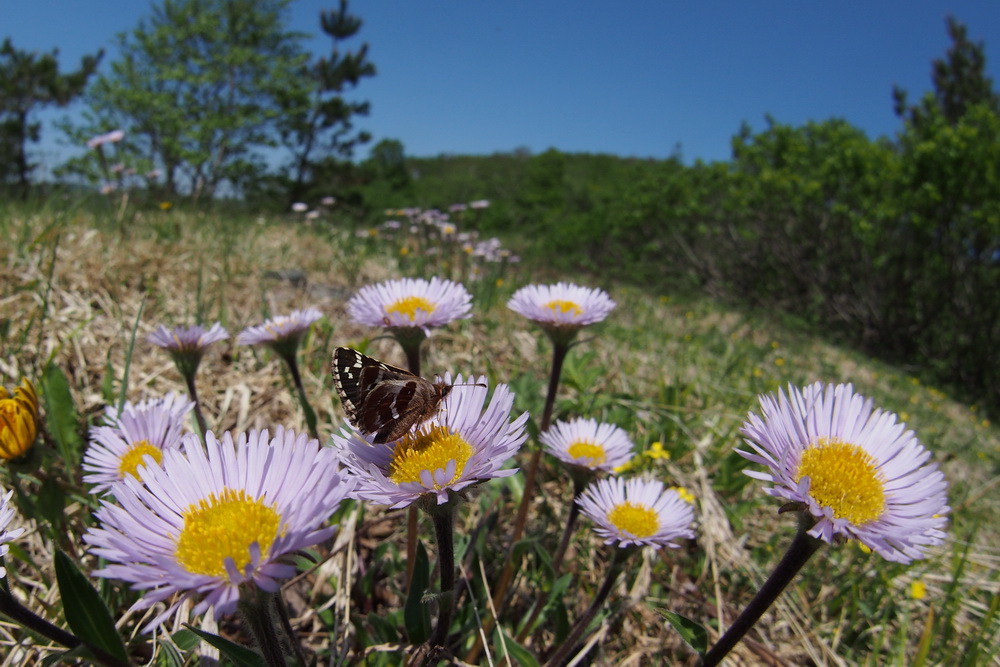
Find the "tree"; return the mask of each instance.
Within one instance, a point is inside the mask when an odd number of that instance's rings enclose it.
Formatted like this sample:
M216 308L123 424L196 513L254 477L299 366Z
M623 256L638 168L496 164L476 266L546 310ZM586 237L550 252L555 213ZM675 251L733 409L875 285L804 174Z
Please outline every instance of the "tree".
M347 0L340 0L339 9L320 14L322 30L334 40L330 56L303 65L294 85L286 86L279 99L281 109L279 128L282 140L293 156L286 168L289 203L303 199L309 182L315 181L319 171L329 174L337 161L352 158L354 147L370 140L370 134L363 131L354 133L352 118L369 114L369 102L353 102L344 99L343 94L358 85L361 79L376 75L375 65L367 61L368 44L362 44L357 51L340 52L341 43L357 34L362 26L362 20L349 14Z
M932 60L932 78L935 92L926 94L918 105L907 106L907 92L895 86L893 92L895 114L915 125L928 122L932 107L938 109L950 125L955 125L973 105L984 103L995 111L1000 111L1000 98L993 89L993 82L985 73L986 58L983 43L969 41L966 26L950 15L947 19L947 30L952 43L944 58Z
M0 184L6 184L13 179L23 194L27 194L31 170L35 167L28 161L27 144L40 139L40 123L31 119L31 114L42 107L50 105L65 106L81 93L103 55L103 51L82 58L79 70L66 74L59 74L58 50L41 55L16 49L8 37L0 48Z
M237 192L263 172L266 166L260 150L277 144L275 124L280 111L279 99L283 87L293 81L309 58L301 45L305 35L285 30L288 0L164 0L131 32L118 35L119 59L111 65L111 72L98 78L87 97L91 107L85 126L74 128L73 135L78 141L111 128L124 128L126 137L121 148L147 164L133 166L144 169L158 167L164 174L167 194L174 194L183 187L190 190L194 198L213 195L224 183Z

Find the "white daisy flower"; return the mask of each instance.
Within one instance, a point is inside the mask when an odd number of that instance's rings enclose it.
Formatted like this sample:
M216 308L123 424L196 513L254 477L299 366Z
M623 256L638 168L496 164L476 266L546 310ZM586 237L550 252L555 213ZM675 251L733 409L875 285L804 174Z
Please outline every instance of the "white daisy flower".
M266 430L239 434L236 439L227 431L220 440L210 431L203 446L195 434L184 437L181 447L164 451L163 466L142 466L138 471L141 480L130 475L112 488L117 505L105 500L96 514L101 526L89 529L84 538L94 554L109 562L94 575L121 580L146 593L135 607L143 609L172 598L169 606L144 629L149 632L170 617L183 600L201 598L193 610L196 615L212 609L216 618L236 610L241 587L253 585L267 592L277 592L280 580L293 576L296 570L286 556L330 538L336 528L326 523L356 484L341 474L335 451L279 426L272 438Z
M583 287L569 283L561 282L553 285L528 285L516 291L507 303L508 308L546 328L577 328L603 321L616 305L604 290Z
M565 463L583 467L591 470L609 472L628 461L631 457L634 446L624 430L612 424L600 423L593 419L578 418L567 422L557 421L548 430L541 434L539 439L547 451Z
M775 484L766 493L805 506L816 522L808 534L827 542L847 538L858 540L888 560L904 563L924 557L927 547L942 543L948 519L947 483L936 464L928 463L931 455L892 413L873 408L872 401L854 393L852 385L823 385L819 382L801 389L790 386L787 393L759 397L763 419L750 412L741 432L753 451L737 451L748 460L767 466L768 472L744 471L752 477Z
M590 484L576 501L582 512L596 524L595 529L608 545L617 543L618 547L641 546L679 548L673 541L682 538L691 539L695 536L691 526L694 516L691 504L685 501L676 490L666 488L661 481L636 478L627 480L617 477L608 477Z
M449 491L457 491L482 481L514 474L518 469L500 469L518 450L527 437L524 427L528 417L526 412L512 422L510 418L514 395L505 384L496 386L487 408L483 408L488 392L485 375L464 383L461 374L455 380L454 387L443 401L436 417L396 441L379 445L372 445L372 436L362 436L352 431L333 436L333 443L346 467L358 480L357 495L364 499L396 508L407 506L424 496L435 497L438 504L447 502ZM443 379L448 384L453 383L449 373Z
M471 317L471 295L460 283L434 277L429 280L408 278L388 281L363 287L347 302L347 312L350 318L357 323L370 326L398 328L421 328L428 334L430 328L443 326L455 320Z
M308 308L300 310L295 310L288 315L280 315L271 318L260 325L248 327L237 336L237 343L241 345L251 345L264 344L277 348L290 344L295 348L314 322L322 317L322 313L316 308Z
M163 461L163 450L179 447L183 435L185 415L195 406L193 402L172 393L161 399L143 402L137 405L127 403L119 419L115 408L107 408L106 425L94 427L91 432L90 443L81 465L86 473L82 480L93 485L92 494L106 493L113 484L129 476L136 477L139 466L148 465L147 456L158 465Z

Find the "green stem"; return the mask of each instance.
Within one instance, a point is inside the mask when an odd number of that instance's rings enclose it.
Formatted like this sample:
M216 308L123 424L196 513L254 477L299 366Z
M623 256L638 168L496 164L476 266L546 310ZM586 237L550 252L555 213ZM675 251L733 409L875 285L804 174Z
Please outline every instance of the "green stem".
M300 404L303 410L310 436L315 439L319 440L316 415L307 398L298 368L295 353L283 355L282 356L288 366L293 382L298 394Z
M194 414L200 433L203 443L206 437L207 427L201 408L195 384L194 374L184 375L189 395L194 404Z
M454 595L456 580L455 574L454 539L454 502L450 499L447 503L428 508L434 524L438 550L440 581L439 615L436 627L428 642L430 647L445 646L450 627L454 603Z
M799 529L788 550L771 575L751 601L722 637L706 654L702 663L703 667L713 667L719 663L753 626L787 586L805 563L822 545L822 541L809 535L808 531L815 522L804 512L800 512Z
M270 667L286 667L287 664L277 631L271 619L268 609L271 595L255 587L254 591L243 596L239 604L239 610L248 630L253 637L258 648L261 652L266 663Z

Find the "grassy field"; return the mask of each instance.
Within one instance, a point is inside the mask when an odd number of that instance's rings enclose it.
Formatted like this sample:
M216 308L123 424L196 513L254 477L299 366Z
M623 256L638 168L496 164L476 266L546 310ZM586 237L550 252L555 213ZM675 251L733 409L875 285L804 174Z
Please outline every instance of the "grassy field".
M697 538L682 549L643 553L614 591L598 626L594 664L694 663L693 655L659 612L673 610L710 627L711 639L733 620L780 557L795 531L795 524L744 470L739 429L760 394L815 381L848 382L912 427L949 479L952 516L947 544L909 566L894 565L851 544L822 548L732 656L733 664L1000 664L998 494L1000 432L975 405L962 404L908 374L788 325L774 312L741 312L692 295L648 293L585 275L556 276L526 263L473 269L446 240L430 255L433 240L412 241L384 230L357 233L333 212L311 222L292 216L234 216L154 210L137 213L124 231L112 217L52 205L41 210L10 207L0 210L5 268L0 275L0 381L10 389L24 376L38 381L50 361L67 376L82 435L117 395L128 363L127 397L134 401L185 389L170 358L144 340L156 326L219 321L232 333L294 308L317 307L324 315L300 350L304 387L316 411L321 439L342 428L343 415L328 371L333 348L352 345L390 363L405 365L397 343L348 320L343 305L360 286L405 275L444 275L463 282L473 295L473 317L435 332L425 344L424 373L484 373L516 392L516 410L541 416L552 344L504 304L519 285L563 279L606 289L619 305L606 322L584 331L563 371L555 418L592 417L624 427L639 450L631 472L645 471L694 495ZM323 604L325 611L292 619L322 663L396 664L403 620L405 514L371 506L345 511L337 547L327 565L292 586L300 611ZM96 565L79 540L95 504L70 461L56 457L51 434L39 440L46 464L39 470L0 469L0 480L36 490L56 481L66 493L61 532L48 530L38 515L7 557L10 587L27 606L60 624L60 606L51 569L53 545L61 547L87 572ZM262 349L237 346L232 338L211 349L199 373L199 392L210 429L218 431L276 427L305 429L304 417L281 359ZM540 491L531 503L522 562L501 625L512 638L540 591L551 589L544 554L558 540L573 488L554 460L543 459ZM583 521L569 550L569 592L546 608L540 628L523 638L522 665L552 645L587 605L600 581L609 552ZM457 519L460 552L481 550L487 581L497 566L484 555L500 550L523 485L522 475L482 485ZM30 664L47 653L6 621L0 627L0 664ZM460 651L470 648L487 603L480 597L459 607L453 627L468 635ZM116 619L124 617L136 594L101 583ZM141 619L132 613L120 625L125 636L140 638ZM537 443L530 438L517 462L523 466ZM500 522L486 538L480 532L487 518ZM239 640L238 628L223 624L220 633ZM133 352L128 346L141 309ZM432 530L422 536L433 555ZM495 662L498 644L486 642Z

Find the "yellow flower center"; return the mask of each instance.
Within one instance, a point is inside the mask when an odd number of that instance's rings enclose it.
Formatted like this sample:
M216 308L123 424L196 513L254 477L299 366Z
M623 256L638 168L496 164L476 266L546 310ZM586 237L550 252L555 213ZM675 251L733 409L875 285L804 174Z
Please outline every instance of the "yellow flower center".
M408 434L396 445L392 461L389 465L389 478L396 484L421 481L421 472L426 471L433 471L446 468L453 459L456 463L455 475L445 485L449 484L460 478L465 465L474 452L472 446L456 433L450 433L445 427L438 426ZM435 484L436 489L442 488Z
M571 301L563 300L554 300L544 304L544 307L549 309L556 313L564 314L571 313L573 317L577 317L582 314L582 310L579 305Z
M811 481L809 494L819 505L832 508L834 518L843 518L855 525L861 525L877 519L883 514L885 502L884 478L875 465L874 459L859 446L835 438L819 438L804 451L795 478L797 482L807 475Z
M596 467L603 463L606 458L606 453L603 446L590 441L582 440L573 442L567 449L567 453L578 462L591 467Z
M129 450L121 457L119 465L119 476L123 478L128 474L138 478L137 469L140 465L144 465L143 456L150 455L158 464L162 464L162 453L161 449L152 445L146 440L141 440L133 443Z
M400 299L385 307L387 314L400 313L408 317L411 322L416 319L417 310L422 310L430 315L435 309L435 304L424 298L416 296L411 296Z
M249 548L255 542L259 545L262 560L266 558L269 549L278 532L280 517L273 505L267 505L260 499L252 500L244 490L225 489L219 498L214 492L196 505L190 505L183 515L184 527L178 540L175 554L179 563L192 573L226 577L225 558L232 558L237 568L242 571L250 561Z
M607 516L608 520L620 531L641 538L655 534L659 526L658 515L653 509L641 504L636 504L626 500L612 509Z

